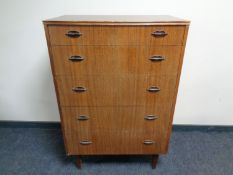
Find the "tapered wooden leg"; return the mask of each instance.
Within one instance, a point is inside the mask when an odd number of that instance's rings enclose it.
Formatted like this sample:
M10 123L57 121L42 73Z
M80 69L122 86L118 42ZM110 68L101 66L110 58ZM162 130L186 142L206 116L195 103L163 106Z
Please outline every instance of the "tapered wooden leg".
M80 168L81 170L82 165L82 161L80 156L77 156L76 164L79 170Z
M159 155L152 155L152 169L155 169L158 161Z

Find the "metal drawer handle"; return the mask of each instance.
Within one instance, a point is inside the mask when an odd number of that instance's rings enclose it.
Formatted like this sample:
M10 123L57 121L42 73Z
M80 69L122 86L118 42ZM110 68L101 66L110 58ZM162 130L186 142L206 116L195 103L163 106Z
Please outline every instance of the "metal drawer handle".
M92 143L92 142L88 140L84 140L80 141L80 144L85 145L93 144Z
M169 35L164 31L156 31L150 34L153 35L155 37L166 37L164 36Z
M154 56L153 55L150 59L149 57L149 60L154 61L161 61L165 60L165 57L157 55Z
M85 87L75 87L71 89L73 90L71 91L78 92L83 92L87 90Z
M77 120L88 120L89 118L90 117L83 115L81 115L77 117Z
M85 59L83 57L79 56L72 56L68 59L71 61L83 61Z
M143 118L146 120L154 120L160 118L158 116L152 115L148 115Z
M144 140L143 144L144 143L146 145L150 145L155 143L155 141L151 140Z
M65 35L72 38L77 38L81 36L83 34L78 31L68 31Z
M151 87L147 89L147 91L152 92L156 92L160 91L160 88L155 86L151 86Z

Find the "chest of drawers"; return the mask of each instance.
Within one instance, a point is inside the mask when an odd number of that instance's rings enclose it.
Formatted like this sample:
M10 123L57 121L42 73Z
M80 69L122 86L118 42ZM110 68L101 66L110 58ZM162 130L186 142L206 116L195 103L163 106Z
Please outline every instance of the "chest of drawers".
M56 92L60 114L65 147L67 155L78 155L77 163L80 168L81 162L80 156L85 155L153 155L152 163L153 169L156 165L157 159L159 154L165 154L168 150L169 140L171 132L173 116L187 35L190 22L169 16L61 16L61 17L45 20L44 24L49 52L52 70Z

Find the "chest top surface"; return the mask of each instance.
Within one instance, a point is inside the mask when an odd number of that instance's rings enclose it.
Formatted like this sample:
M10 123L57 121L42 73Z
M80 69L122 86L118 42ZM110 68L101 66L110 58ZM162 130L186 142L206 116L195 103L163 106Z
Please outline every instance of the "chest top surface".
M159 24L163 23L168 24L187 25L189 25L190 21L182 19L175 17L167 15L64 15L62 16L61 16L49 19L42 21L45 23L90 23L105 24L118 23L122 24L133 23L138 23L143 25L146 24Z

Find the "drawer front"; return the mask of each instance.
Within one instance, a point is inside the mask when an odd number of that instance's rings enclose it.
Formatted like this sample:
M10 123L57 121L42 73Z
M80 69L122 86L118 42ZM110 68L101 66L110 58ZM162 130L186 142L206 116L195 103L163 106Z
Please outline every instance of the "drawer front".
M69 154L77 154L81 155L94 154L142 154L161 153L165 152L166 146L165 148L167 134L167 130L170 113L170 111L164 108L132 107L80 107L76 108L62 107L62 115L64 123L65 136L68 141L68 150Z
M56 77L56 81L58 88L60 103L63 106L117 106L140 105L163 105L167 103L170 103L172 99L175 92L174 89L175 88L176 76L133 76L110 76L106 75L104 76L80 76L75 78L73 77Z
M183 41L185 26L93 26L75 26L69 25L71 26L49 26L49 32L50 40L52 45L142 45L140 44L147 45L183 45Z
M55 75L67 75L71 76L90 75L94 75L125 74L139 74L160 75L177 74L178 68L180 62L181 54L181 46L158 46L154 47L136 46L53 46L52 49L53 55L54 69Z

